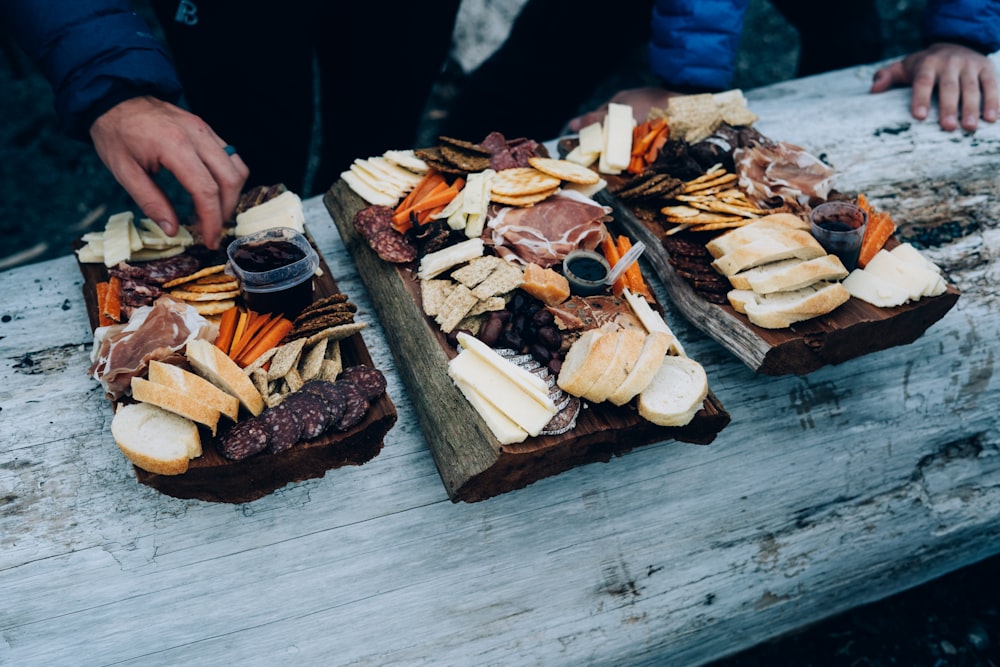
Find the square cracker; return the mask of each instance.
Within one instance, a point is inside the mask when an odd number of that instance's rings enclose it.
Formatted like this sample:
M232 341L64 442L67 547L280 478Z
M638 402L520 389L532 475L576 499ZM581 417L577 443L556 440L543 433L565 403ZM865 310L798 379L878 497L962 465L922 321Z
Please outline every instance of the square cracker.
M477 303L479 299L464 285L458 284L451 292L436 317L436 321L444 333L450 333Z
M495 255L483 255L472 260L464 266L452 272L451 277L471 289L483 282L499 265L506 261Z
M472 290L473 295L481 301L493 296L504 294L520 287L523 282L523 270L511 263L503 260L486 279Z
M450 280L444 279L426 279L420 281L422 306L425 314L432 317L437 315L440 311L448 296L454 287L454 283Z

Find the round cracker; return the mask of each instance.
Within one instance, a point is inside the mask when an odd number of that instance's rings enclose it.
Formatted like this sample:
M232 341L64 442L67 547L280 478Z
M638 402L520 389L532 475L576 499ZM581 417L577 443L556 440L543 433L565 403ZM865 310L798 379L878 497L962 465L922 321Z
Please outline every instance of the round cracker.
M541 157L530 157L528 161L532 167L541 172L568 182L586 185L596 184L601 178L598 173L582 165L567 160Z
M510 206L531 206L544 200L556 192L558 188L557 188L534 194L522 196L505 196L495 194L491 195L491 201Z
M520 197L552 190L560 185L559 179L539 171L532 167L517 167L501 170L494 174L491 181L491 191L493 195L498 195L502 197Z
M200 315L214 315L223 313L231 308L235 307L235 299L227 299L229 300L194 302L188 302Z
M183 284L197 279L206 276L223 272L226 264L217 265L206 267L195 272L166 282L161 287L168 288Z
M190 292L207 293L212 293L225 292L235 290L239 291L239 283L234 279L225 282L211 283L202 283L196 282L183 285L182 289Z
M195 292L182 289L174 289L169 291L170 295L175 298L190 302L196 302L213 301L231 299L239 295L239 290L230 290L222 292Z

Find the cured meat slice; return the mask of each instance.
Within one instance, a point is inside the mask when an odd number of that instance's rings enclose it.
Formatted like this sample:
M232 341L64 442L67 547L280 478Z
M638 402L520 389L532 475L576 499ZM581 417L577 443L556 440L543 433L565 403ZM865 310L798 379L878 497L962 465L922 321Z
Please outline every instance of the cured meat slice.
M329 414L329 425L336 425L343 415L346 409L346 398L344 392L333 382L322 380L311 380L302 387L301 391L308 392L320 397L326 404L327 410Z
M371 205L358 211L354 218L353 223L356 230L367 240L371 238L376 234L381 231L392 228L392 219L393 211L390 207L377 205Z
M378 255L383 260L392 263L405 263L413 261L417 258L417 249L402 234L391 228L378 232L368 240L369 245Z
M385 392L387 384L384 374L380 370L362 365L358 365L343 369L337 379L354 383L368 402L373 401Z
M194 273L201 267L200 261L189 253L182 253L171 257L135 264L129 264L124 261L109 269L109 274L118 276L156 285L161 285L170 280Z
M308 440L317 437L325 431L330 422L330 416L325 403L321 398L309 392L298 391L287 396L282 403L298 417L302 425L301 439Z
M335 384L339 390L343 393L345 400L345 411L340 420L336 423L335 428L339 431L345 431L360 422L364 417L369 407L369 403L360 390L357 385L352 382L338 379Z
M242 460L264 451L268 446L269 442L267 429L259 419L252 418L238 423L223 436L219 442L219 449L221 454L229 460Z
M257 418L268 432L269 443L267 449L267 453L279 453L292 448L301 439L303 428L302 421L294 411L290 409L286 403L283 402L269 409Z

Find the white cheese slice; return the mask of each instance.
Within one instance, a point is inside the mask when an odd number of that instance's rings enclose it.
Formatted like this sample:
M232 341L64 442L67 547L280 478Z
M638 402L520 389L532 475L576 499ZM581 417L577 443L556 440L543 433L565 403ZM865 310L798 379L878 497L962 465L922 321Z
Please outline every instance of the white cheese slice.
M528 436L527 432L487 401L483 395L467 382L460 380L455 380L456 385L482 418L500 444L511 444L524 441Z
M304 233L304 216L301 200L298 195L291 191L285 191L276 197L249 209L237 215L235 235L239 237L248 235L264 229L279 227L288 227Z
M602 178L593 184L588 184L566 183L562 186L564 191L572 191L577 192L588 198L592 198L607 186L607 181Z
M494 368L535 398L540 403L547 408L554 405L548 395L548 385L536 375L525 370L499 355L497 352L477 338L466 333L460 333L457 337L464 350L470 351Z
M557 412L555 406L549 400L550 406L544 406L534 398L533 393L526 392L506 374L502 373L470 350L466 349L449 362L448 373L453 380L462 382L473 387L482 387L487 389L482 395L484 399L530 435L534 436L539 434Z
M388 150L383 155L384 158L400 167L419 174L425 174L429 168L426 162L416 156L415 151L410 148L405 150Z
M439 212L431 216L432 219L447 219L457 212L460 213L464 213L462 209L465 196L465 189L463 189ZM464 223L462 227L458 227L455 229L464 229Z
M666 334L670 337L671 341L668 347L668 353L686 357L684 349L665 321L647 302L643 296L632 293L627 287L622 294L634 313L649 333L656 332L661 332Z
M590 167L594 162L598 160L600 156L600 152L587 153L583 152L578 145L570 151L565 157L565 160L579 164L586 167Z
M476 257L482 256L484 252L484 242L479 238L474 238L426 255L421 259L418 271L418 278L424 280L432 278L455 266L467 262Z
M76 252L79 263L103 263L104 259L103 248L103 241L92 241L79 248Z
M134 223L134 218L131 212L116 214L119 215L127 215L128 220L127 225L129 239L130 249L133 253L142 249L143 247L143 242L139 232Z
M365 160L356 159L348 169L363 182L371 188L398 201L405 195L404 188L399 184L391 180L384 177L380 174L372 169Z
M341 172L340 176L356 194L370 204L394 207L398 200L373 188L351 171L347 171Z
M579 132L579 142L578 146L583 154L598 154L602 151L604 143L603 136L603 126L601 122L597 122L582 128Z
M609 103L605 126L606 137L601 159L612 169L623 170L628 167L631 157L633 128L634 120L631 106L617 103Z
M116 266L119 262L130 260L132 251L131 246L130 229L132 225L132 215L129 211L110 216L105 227L103 252L105 265L109 267Z
M937 274L920 266L906 263L884 249L878 251L875 255L864 267L865 271L881 277L902 287L908 291L910 299L917 300L922 296L924 292L932 289L938 278Z
M878 307L894 307L906 303L909 299L909 292L906 288L885 279L864 269L855 269L842 281L842 285L854 297Z
M139 232L143 245L143 249L163 250L177 246L187 247L194 243L193 237L187 226L180 226L176 235L172 237L167 235L155 222L148 218L144 218L139 221Z
M382 156L368 158L367 165L373 172L380 174L391 181L397 183L409 190L416 186L422 179L422 175L401 167Z
M937 273L941 273L941 268L927 258L911 244L907 243L902 243L888 252L904 261L922 266Z

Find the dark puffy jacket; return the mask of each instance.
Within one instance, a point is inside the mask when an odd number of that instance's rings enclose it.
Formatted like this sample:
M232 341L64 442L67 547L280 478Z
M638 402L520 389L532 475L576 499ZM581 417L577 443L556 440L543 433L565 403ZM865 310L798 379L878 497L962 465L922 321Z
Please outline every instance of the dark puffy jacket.
M652 73L662 79L667 88L713 90L722 90L731 86L736 52L740 41L747 0L655 0L652 22L652 35L649 50ZM996 0L928 0L922 27L925 44L940 41L958 42L987 54L1000 49L1000 3ZM831 2L831 12L836 10Z
M64 130L75 138L88 139L90 126L96 118L118 103L132 97L148 94L172 101L179 99L181 87L165 45L152 34L148 25L133 12L127 0L82 1L78 0L0 0L0 19L51 84L55 94L55 106Z

